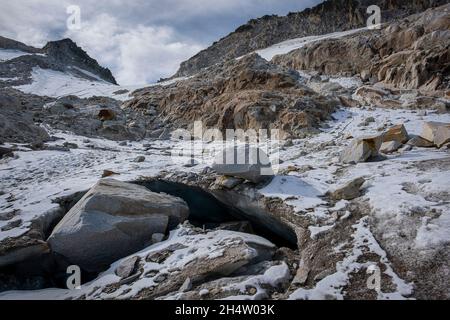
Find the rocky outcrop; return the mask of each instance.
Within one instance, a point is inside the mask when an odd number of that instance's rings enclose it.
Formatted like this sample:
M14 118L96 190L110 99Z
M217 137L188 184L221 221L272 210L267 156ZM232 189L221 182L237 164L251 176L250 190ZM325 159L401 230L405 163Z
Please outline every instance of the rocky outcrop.
M154 116L145 115L138 110L121 109L119 102L111 98L102 97L80 98L73 96L66 96L55 100L55 99L28 94L9 88L0 89L0 140L5 142L37 144L49 140L48 134L41 126L48 126L54 129L66 131L87 137L100 137L116 141L131 140L141 140L154 131L146 130L154 120Z
M273 61L278 64L299 70L314 70L329 74L345 73L352 75L360 75L365 80L379 81L397 88L406 89L421 89L425 91L430 91L449 88L450 56L449 37L450 19L449 4L438 8L428 10L423 13L414 15L405 19L387 24L380 30L369 30L338 39L325 40L308 45L284 55L275 57Z
M224 61L238 57L259 49L265 48L288 39L329 33L357 28L366 26L366 21L369 16L366 11L370 5L377 5L381 7L383 23L401 17L422 11L427 8L444 4L445 0L432 1L428 0L412 1L406 0L344 0L328 0L312 8L301 12L291 13L282 17L273 15L251 20L246 24L236 29L236 31L221 39L208 48L182 63L175 77L190 76L205 68ZM337 54L336 50L329 51ZM357 51L353 55L357 58ZM346 62L351 61L347 58Z
M314 131L322 121L328 119L330 114L338 104L336 99L325 97L300 84L298 74L286 70L268 62L257 55L251 55L241 59L227 62L209 69L192 78L166 86L158 86L142 89L134 92L135 98L125 103L124 108L129 108L149 114L155 114L154 123L147 128L161 134L161 128L169 129L192 128L194 121L202 121L204 129L213 128L225 133L225 129L253 129L257 131L261 129L277 129L283 132L281 136L297 136Z
M0 89L0 141L19 143L41 144L46 141L50 140L50 137L45 129L36 124L34 116L33 110L40 110L45 102L51 99L30 95L23 95L15 90L11 89Z
M189 209L183 200L168 195L152 193L144 188L110 179L106 179L99 182L70 210L54 229L48 240L52 251L64 257L71 263L78 265L85 270L92 272L101 270L118 259L143 248L151 242L152 234L159 233L165 233L188 217Z

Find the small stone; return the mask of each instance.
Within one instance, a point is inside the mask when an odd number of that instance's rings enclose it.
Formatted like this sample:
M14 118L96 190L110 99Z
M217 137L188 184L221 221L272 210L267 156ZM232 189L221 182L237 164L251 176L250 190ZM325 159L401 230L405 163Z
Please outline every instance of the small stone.
M360 196L361 188L365 181L365 179L361 177L358 178L353 180L341 186L340 186L330 194L330 197L335 200L339 201L340 200L352 200Z
M190 278L188 277L182 285L179 290L181 292L186 292L191 290L192 288L192 282Z
M120 174L110 170L104 170L102 176L102 178L108 177L114 175L118 175Z
M152 280L156 283L160 283L164 281L168 278L168 275L166 274L160 274Z
M255 287L251 286L252 287L247 288L247 292L251 295L253 296L254 295L257 293L257 289Z
M132 161L138 163L144 162L146 158L143 156L139 156L137 157Z
M78 145L74 143L66 142L65 143L64 141L63 146L70 149L77 149L78 147Z
M306 282L308 278L310 270L310 268L306 266L302 258L302 260L300 261L300 265L297 271L293 281L293 284L300 285L304 285Z
M117 144L120 146L127 146L127 141L122 141Z
M122 279L127 278L134 274L138 263L140 261L140 257L139 256L135 256L122 261L120 264L116 269L115 271L116 275L122 278Z
M160 272L157 270L151 270L145 273L145 277L150 278L154 277Z
M248 145L239 146L225 148L214 158L213 169L219 174L244 179L256 184L260 183L267 180L272 177L274 174L269 158L262 149Z
M209 294L209 290L207 289L203 289L199 291L199 296L202 297L203 297Z

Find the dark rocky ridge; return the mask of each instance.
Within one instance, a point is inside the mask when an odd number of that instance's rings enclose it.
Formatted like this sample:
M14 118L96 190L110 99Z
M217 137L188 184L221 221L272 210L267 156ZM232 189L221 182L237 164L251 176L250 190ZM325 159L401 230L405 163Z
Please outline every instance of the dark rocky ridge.
M328 0L311 9L307 9L301 12L291 13L286 16L279 16L273 15L251 20L246 24L241 26L227 36L221 39L185 62L181 63L180 67L174 77L189 76L198 72L202 69L224 61L238 57L259 49L265 48L277 43L293 38L324 34L362 27L366 26L366 20L369 16L366 12L367 7L371 5L379 5L382 11L382 22L387 22L416 13L421 12L428 8L446 4L449 0Z

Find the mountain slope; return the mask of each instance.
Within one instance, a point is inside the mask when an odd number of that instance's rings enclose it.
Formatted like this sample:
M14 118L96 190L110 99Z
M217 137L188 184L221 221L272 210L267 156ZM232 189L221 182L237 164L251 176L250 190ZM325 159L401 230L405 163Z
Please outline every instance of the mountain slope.
M291 13L286 16L279 16L273 15L251 20L246 24L238 28L230 34L181 64L179 70L173 77L190 76L204 68L226 60L236 58L256 50L265 48L277 43L294 38L323 34L352 29L365 26L367 17L366 11L367 7L374 4L378 5L382 10L382 22L387 22L399 17L403 17L415 13L423 11L427 8L445 4L448 0L418 0L414 1L406 0L329 0L313 8L295 13Z

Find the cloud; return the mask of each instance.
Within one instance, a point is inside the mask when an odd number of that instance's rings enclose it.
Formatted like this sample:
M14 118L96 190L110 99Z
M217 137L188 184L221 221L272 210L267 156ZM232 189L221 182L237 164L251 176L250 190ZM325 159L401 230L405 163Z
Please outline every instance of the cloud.
M122 0L48 0L28 0L14 1L0 0L2 9L0 13L0 34L36 46L42 46L48 41L70 37L102 65L110 68L120 84L138 84L154 82L160 78L173 75L180 63L250 19L267 14L285 14L291 11L298 11L321 2L320 0L214 0L136 0L132 1ZM66 26L67 15L66 8L70 5L80 5L82 28L78 31L69 31Z
M190 41L177 41L175 32L173 28L165 26L160 27L139 25L132 28L121 27L117 19L106 14L101 14L92 22L84 23L80 31L67 31L65 36L72 39L83 48L89 48L89 54L100 59L106 65L113 65L116 79L120 84L144 84L157 81L161 78L175 73L180 62L190 57L202 49L202 46Z

